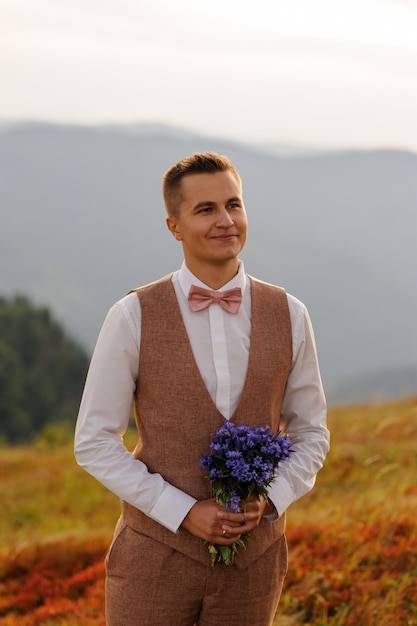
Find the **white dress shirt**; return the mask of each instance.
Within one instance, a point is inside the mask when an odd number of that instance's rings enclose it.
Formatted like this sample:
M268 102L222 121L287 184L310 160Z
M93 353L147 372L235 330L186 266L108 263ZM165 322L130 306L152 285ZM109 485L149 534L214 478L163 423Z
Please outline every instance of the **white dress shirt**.
M115 494L175 533L196 500L166 481L158 474L149 473L145 464L135 459L122 442L128 426L138 371L141 324L141 312L137 293L132 293L119 300L110 310L103 325L92 357L75 430L75 453L77 462ZM296 453L280 465L268 494L280 515L289 505L311 489L329 448L329 435L326 425L326 405L320 376L312 327L306 308L299 300L287 294L292 329L293 349L293 361L283 399L282 414ZM244 384L248 364L251 328L251 305L250 284L241 261L238 274L220 290L241 287L243 296L238 313L234 315L227 312L217 303L202 311L192 313L187 298L191 284L208 288L190 272L184 263L179 271L173 274L172 281L195 359L210 395L219 410L226 419L230 418L238 403Z

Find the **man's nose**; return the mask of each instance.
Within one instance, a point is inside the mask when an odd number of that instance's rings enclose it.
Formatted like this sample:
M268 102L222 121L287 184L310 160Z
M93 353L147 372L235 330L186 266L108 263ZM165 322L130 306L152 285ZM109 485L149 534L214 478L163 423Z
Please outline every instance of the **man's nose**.
M217 223L219 226L226 227L233 225L233 220L228 210L225 207L219 211L218 214L217 219Z

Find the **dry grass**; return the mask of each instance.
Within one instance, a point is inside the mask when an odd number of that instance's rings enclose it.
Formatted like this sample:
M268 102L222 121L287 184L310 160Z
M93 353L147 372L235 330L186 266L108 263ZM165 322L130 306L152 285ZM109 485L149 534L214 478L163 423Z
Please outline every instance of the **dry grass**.
M314 626L402 626L417 624L417 530L415 520L417 505L417 399L412 399L391 404L347 407L329 410L329 424L332 435L332 449L312 493L293 505L288 512L288 533L290 564L284 592L274 626L295 626L299 624ZM103 626L103 560L119 510L118 500L75 465L70 444L52 449L39 445L26 448L2 449L0 457L0 626Z

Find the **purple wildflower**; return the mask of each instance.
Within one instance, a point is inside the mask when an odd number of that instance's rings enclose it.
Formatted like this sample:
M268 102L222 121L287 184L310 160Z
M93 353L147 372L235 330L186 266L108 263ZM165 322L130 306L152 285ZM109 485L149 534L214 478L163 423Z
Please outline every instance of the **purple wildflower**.
M291 456L291 442L288 436L283 436L279 433L273 433L269 426L257 427L249 427L243 424L237 426L227 420L216 432L213 437L208 454L202 456L200 463L207 471L207 476L212 483L214 493L219 503L223 504L227 511L240 512L251 497L259 499L267 496L267 488L274 479L276 469L279 463ZM212 563L218 562L228 564L232 563L238 547L245 544L241 540L230 546L221 546L222 550L218 550L215 545L210 545L209 549L212 559Z

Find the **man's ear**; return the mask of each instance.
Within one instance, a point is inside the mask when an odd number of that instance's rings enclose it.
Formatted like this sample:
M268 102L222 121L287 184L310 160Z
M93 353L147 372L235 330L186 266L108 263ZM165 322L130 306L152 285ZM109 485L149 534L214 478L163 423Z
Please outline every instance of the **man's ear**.
M178 241L182 239L182 238L179 232L176 220L172 217L170 216L166 218L166 223L169 230Z

